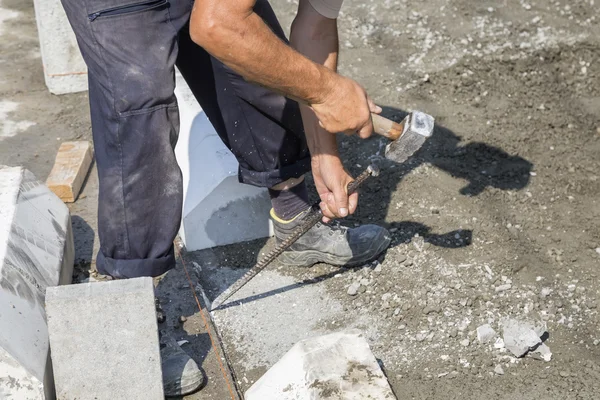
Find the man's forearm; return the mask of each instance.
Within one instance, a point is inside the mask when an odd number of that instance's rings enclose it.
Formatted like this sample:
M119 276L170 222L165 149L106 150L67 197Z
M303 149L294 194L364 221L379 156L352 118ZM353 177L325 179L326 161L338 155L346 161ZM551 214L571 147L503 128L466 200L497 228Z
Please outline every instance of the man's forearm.
M290 39L292 47L313 61L333 71L337 71L337 66L339 46L337 24L336 20L324 18L317 14L307 1L301 0L298 14L292 25ZM315 114L308 106L300 105L306 135L309 148L313 156L331 156L338 157L336 137L328 133L321 127Z
M195 2L191 20L190 31L193 40L226 65L249 80L277 91L306 104L318 104L324 102L332 84L332 71L310 60L282 42L253 10L255 0L204 0Z

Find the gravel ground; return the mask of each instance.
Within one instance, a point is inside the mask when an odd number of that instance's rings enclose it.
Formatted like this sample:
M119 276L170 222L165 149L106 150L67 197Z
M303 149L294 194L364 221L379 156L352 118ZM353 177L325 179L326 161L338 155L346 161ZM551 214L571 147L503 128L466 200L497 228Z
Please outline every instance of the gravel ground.
M600 389L600 333L598 271L600 264L600 34L598 6L593 1L455 1L346 0L340 22L341 53L340 72L360 81L389 117L400 120L407 110L420 109L436 116L436 133L408 164L394 165L381 157L385 140L340 137L342 156L348 169L356 175L371 162L378 162L383 174L363 187L358 213L344 223L379 223L389 228L394 236L391 248L377 261L360 268L339 270L323 264L302 271L275 264L235 297L247 300L242 307L230 307L214 313L241 388L245 390L296 341L308 336L355 326L364 330L398 397L402 399L595 399ZM0 24L0 125L0 163L26 166L44 180L61 140L90 137L86 94L53 97L44 89L31 2L2 0ZM195 278L214 296L241 275L273 241L261 240L190 254L197 263ZM487 323L502 337L501 319L507 317L546 323L552 358L548 363L529 356L515 359L505 348L477 341L476 328ZM81 273L87 273L98 240L94 240L96 180L92 172L82 199L72 207ZM172 308L188 317L183 330L173 321L175 331L193 340L197 319L180 270L165 285L164 296L173 300ZM272 2L285 28L295 13L294 2ZM191 344L200 362L207 352L201 350L203 338Z

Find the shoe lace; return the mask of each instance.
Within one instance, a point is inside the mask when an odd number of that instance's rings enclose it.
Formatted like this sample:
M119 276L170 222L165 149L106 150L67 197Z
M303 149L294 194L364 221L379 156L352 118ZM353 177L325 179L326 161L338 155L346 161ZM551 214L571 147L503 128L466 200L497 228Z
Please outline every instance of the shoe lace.
M336 234L340 236L344 236L348 230L349 228L345 226L341 225L339 221L332 221L329 225L330 230L329 231L329 235L332 236Z

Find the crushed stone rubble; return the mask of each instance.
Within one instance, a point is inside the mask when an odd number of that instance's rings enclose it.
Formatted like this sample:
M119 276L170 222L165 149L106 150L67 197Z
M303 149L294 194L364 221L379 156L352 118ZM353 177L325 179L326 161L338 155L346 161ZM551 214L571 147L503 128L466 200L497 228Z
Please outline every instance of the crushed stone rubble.
M587 283L557 273L554 277L538 277L535 281L522 284L508 277L512 273L508 267L491 263L476 263L454 264L436 254L432 247L427 246L423 237L416 235L410 240L393 247L383 262L377 261L339 276L346 281L347 299L345 310L357 315L368 315L389 326L378 328L371 326L374 351L389 364L406 373L412 370L421 370L424 377L454 377L453 372L493 376L503 375L507 369L517 366L524 357L548 362L552 360L551 341L546 345L548 326L558 329L576 330L585 323L586 318L597 314L596 303L589 294ZM599 333L585 341L590 346L600 344ZM459 234L449 240L460 241L463 237Z

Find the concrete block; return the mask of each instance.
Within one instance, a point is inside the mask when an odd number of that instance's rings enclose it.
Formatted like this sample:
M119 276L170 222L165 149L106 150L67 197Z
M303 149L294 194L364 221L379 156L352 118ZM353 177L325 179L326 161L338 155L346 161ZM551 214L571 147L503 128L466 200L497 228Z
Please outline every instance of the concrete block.
M34 0L34 6L46 85L52 94L62 94L84 91L88 88L87 75L87 68L79 50L75 36L68 21L60 0Z
M46 295L46 305L52 358L58 400L111 400L115 399L142 400L164 399L157 323L154 302L154 290L152 278L144 278L91 283L48 288Z
M49 361L49 347L44 300L46 288L71 282L74 258L73 238L69 210L46 186L36 180L30 172L19 167L0 167L0 328L0 399L52 399L54 391L51 365Z
M184 201L182 225L180 235L188 250L197 250L265 237L272 235L272 227L269 217L270 203L268 190L238 183L238 163L234 156L223 143L199 105L179 72L175 92L178 100L180 115L180 130L179 139L175 152L183 175L184 189Z
M336 333L304 340L298 343L245 393L245 400L310 400L321 399L358 400L366 399L381 400L396 399L387 380L366 341L358 331L353 331Z

